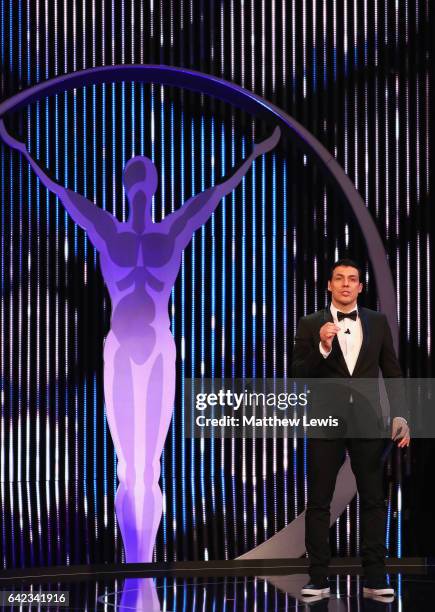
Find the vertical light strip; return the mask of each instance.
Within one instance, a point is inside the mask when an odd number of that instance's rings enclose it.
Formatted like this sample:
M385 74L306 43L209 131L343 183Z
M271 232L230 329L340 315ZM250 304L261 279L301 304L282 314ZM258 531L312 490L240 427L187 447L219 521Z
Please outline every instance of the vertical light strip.
M15 523L14 519L15 515L14 500L14 482L11 480L9 484L9 502L10 512L9 516L11 517L10 526L10 530L9 535L11 543L11 554L13 567L15 567L17 563L16 557L15 536Z
M0 353L1 357L0 362L0 467L0 484L5 481L5 413L5 345L5 292L5 211L6 207L5 188L5 147L4 142L0 143L1 157L1 183L0 187L1 201L1 243L0 247L1 257L1 286L0 309ZM5 0L1 0L0 9L0 60L2 65L5 65ZM2 533L3 549L6 552L5 535L6 526L4 521L3 523ZM4 516L4 488L2 483L1 487L2 505L2 516ZM1 94L3 99L5 93L4 78L1 78ZM3 563L4 568L6 565L6 558L4 552Z
M394 80L395 98L394 96L395 114L395 151L394 149L395 157L395 224L396 244L399 244L400 226L399 228L400 216L400 205L399 182L400 170L399 147L400 130L399 117L399 81L397 73ZM408 327L410 322L409 303L410 295L408 292L407 307L407 321ZM396 292L397 303L400 304L400 285L397 283ZM396 262L400 261L399 254Z
M26 415L26 469L24 479L26 483L27 503L27 512L29 528L28 535L28 540L30 544L30 556L33 561L33 522L29 492L31 454L30 445L30 429L31 425L30 408L30 398L33 397L30 391L30 381L31 363L30 356L31 344L30 340L32 308L31 305L31 270L32 266L31 251L31 241L32 237L31 232L31 200L32 194L31 173L30 164L25 164L27 167L27 225L28 229L27 240L27 306L26 310L27 318L26 341L26 402L27 406ZM30 6L30 0L26 0L26 48L27 70L26 81L28 87L31 82L30 68L31 64L30 59L30 24L29 20ZM26 113L26 132L27 140L26 144L29 151L31 151L30 137L31 115L31 109L27 106ZM20 0L20 29L21 27L21 17L22 5ZM25 562L25 557L23 553L22 560L22 566Z
M2 520L1 527L2 554L1 563L3 569L6 569L8 565L8 549L6 541L6 536L7 524L5 520ZM0 480L0 508L2 517L6 516L5 497L5 482L2 477ZM2 161L3 163L4 148L3 150L4 145L2 143ZM4 11L4 7L5 6L1 5L0 11ZM2 411L3 409L3 398L2 400ZM3 442L3 435L0 441ZM3 424L2 425L2 434L3 434ZM3 411L2 413L2 420L3 418ZM31 549L33 553L33 548L31 548ZM2 199L2 204L4 203ZM2 278L3 281L3 275ZM3 352L2 355L3 358Z
M267 298L268 293L267 288L267 249L268 243L266 239L266 215L267 205L266 174L266 156L262 155L260 160L261 166L261 242L262 246L261 253L261 297L262 301L261 314L262 354L262 378L265 379L267 375ZM267 489L266 485L268 477L267 468L267 449L268 441L263 429L262 448L262 482L263 504L263 528L264 538L267 539L268 535L267 506ZM272 238L272 252L273 250L273 236ZM263 410L263 416L265 416L265 410Z
M12 246L12 232L10 237L9 274L9 285L10 289L9 304L10 321L9 326L9 403L9 474L10 483L9 487L11 527L10 528L12 563L16 564L15 547L15 523L14 519L15 515L14 508L13 484L14 476L14 466L13 462L14 458L13 438L13 413L14 405L13 382L13 337L13 300L14 296L13 283L13 269L14 265ZM9 188L10 210L10 223L12 229L14 227L13 202L14 190L12 181L13 171L13 154L11 150L9 153L9 178L10 184ZM10 41L9 62L9 68L12 74L13 37L12 32L12 2L10 0L9 5L9 37Z
M255 9L254 5L256 0L251 0L250 9L250 33L251 31L250 39L250 43L251 51L250 55L251 67L251 90L255 92L255 20L254 22Z
M160 172L161 211L161 219L165 219L166 185L166 174L165 157L166 153L165 134L165 91L164 86L160 86ZM167 562L167 549L168 535L167 537L168 526L167 522L168 516L167 492L166 479L166 453L164 447L161 458L161 470L162 492L164 502L163 505L162 522L163 540L163 560ZM133 98L133 90L132 95Z
M389 241L389 234L390 230L389 225L389 167L390 163L389 158L389 145L388 141L389 137L389 118L388 95L388 72L385 76L384 103L385 130L384 134L385 150L385 193L385 224L386 240ZM384 6L385 14L384 40L386 47L388 44L388 2L386 2ZM398 302L398 311L400 307ZM400 320L400 314L399 316L399 322Z
M266 72L265 74L266 66L266 25L265 4L265 0L261 0L261 24L262 28L261 47L261 64L262 68L261 77L261 90L263 97L265 94L266 80Z
M256 217L257 213L256 200L256 161L254 160L252 164L252 199L251 203L252 215L252 267L251 271L252 281L251 287L252 295L252 372L252 377L255 379L257 375L257 283L257 230ZM257 531L256 524L258 520L257 515L257 503L256 472L257 471L256 458L257 453L256 448L256 439L253 435L252 442L252 468L254 517L253 519L254 525L254 541L257 545ZM255 123L252 119L252 140L255 141ZM265 524L264 515L263 517L263 527Z
M307 64L306 49L306 32L307 28L306 17L307 10L306 5L306 0L302 0L302 49L303 71L303 97L306 98L307 92L307 83L306 68Z
M348 162L348 89L347 85L348 69L348 42L347 27L348 23L347 6L347 0L344 0L344 7L343 5L344 15L343 21L344 29L343 37L344 69L345 80L344 89L344 169L347 175L349 171Z
M14 405L14 394L12 381L14 380L13 373L13 351L14 347L13 340L13 329L14 315L13 308L14 298L13 281L14 277L13 238L13 230L9 238L9 317L9 382L9 434L8 432L9 440L8 458L9 464L9 477L10 481L14 481L14 458L15 454L14 447L14 425L13 421ZM13 167L14 153L9 150L9 198L10 224L12 229L14 226L13 204L14 194ZM9 1L9 38L10 42L9 59L9 69L12 74L13 67L13 39L12 10L12 1Z
M369 201L369 135L368 114L369 102L368 89L367 76L364 79L364 197L366 206L368 207ZM367 26L366 21L366 13L364 26L366 31ZM367 60L365 57L365 67L367 64ZM367 46L365 42L365 50Z
M17 520L19 527L20 559L24 560L23 513L22 488L22 455L23 451L22 438L23 434L22 415L23 384L22 369L22 356L23 352L22 341L23 336L22 321L22 283L23 279L22 270L23 220L23 162L21 154L18 158L18 191L18 197L19 201L18 212L18 226L20 239L19 243L18 258L18 314L17 318L18 336L17 348L18 356L18 366L17 377L18 385L16 396L18 404L17 409L18 416L17 421L17 474L16 478L18 485L17 489L18 497L18 513ZM21 19L21 13L22 7L21 0L18 0L18 30L17 35L18 41L18 79L20 84L22 84L22 45L21 38L22 34Z
M103 407L102 414L101 414L103 455L102 459L103 479L103 518L104 530L107 531L109 524L108 501L108 457L107 453L108 437L106 411L104 403L104 387L102 391ZM106 123L107 119L106 108L107 99L106 94L106 85L104 82L101 87L101 122L102 144L102 168L101 172L102 180L102 206L103 210L107 210L107 158L108 154L107 143L107 128ZM105 3L102 4L101 27L101 43L102 65L106 65L106 60L105 45L106 41L105 24ZM107 319L107 300L105 295L103 298L103 316L102 321L104 326Z
M235 205L235 196L234 191L231 194L231 379L235 378L236 318L236 242L235 238L236 228ZM237 456L236 449L238 445L235 438L232 436L231 454L232 476L233 517L233 534L236 551L238 549L238 532L236 520L237 514L237 504L238 500L237 492L236 469L236 454ZM243 542L246 543L246 533L245 529L246 511L244 501L244 493L246 485L246 473L243 452L243 446L244 442L242 439L242 464L241 468L242 486L243 530ZM233 113L231 117L230 145L231 159L231 168L234 167L235 160L233 126ZM245 550L245 545L242 549Z
M359 113L358 104L359 95L358 80L354 77L354 103L353 107L354 119L354 140L353 144L354 150L354 181L356 189L359 190L359 160L358 156L359 150L359 138L358 129L359 121L358 117ZM357 43L358 29L357 8L358 0L353 0L354 13L353 17L354 24L353 33L354 62L353 71L356 75L359 68L358 63L358 50Z
M45 245L46 255L46 259L45 263L46 269L46 301L45 308L46 314L45 345L46 353L45 357L46 365L46 383L45 387L46 395L45 451L45 475L47 482L51 477L51 472L50 449L51 444L50 417L50 332L50 295L48 290L50 273L49 272L49 250L47 241ZM45 138L45 165L49 168L49 156L50 152L49 145L49 102L46 98L45 105L45 129L46 133ZM49 191L45 188L46 208L46 236L48 240L50 233L50 196ZM45 38L45 78L49 79L49 48L48 44L49 40L48 35ZM45 0L45 32L48 32L48 0ZM48 523L50 526L50 518L48 518Z
M216 308L216 242L215 213L213 212L211 220L211 332L210 330L211 377L214 383L215 378L216 346L216 321L217 317ZM213 517L216 515L216 500L215 447L214 431L210 440L210 477L211 499L211 513ZM210 132L211 166L210 170L211 180L211 187L215 186L215 141L214 118L211 118ZM206 520L208 525L208 518L206 514ZM209 555L207 550L207 559L208 561ZM214 538L213 545L216 540Z
M297 250L297 229L295 224L291 228L292 259L291 263L292 277L292 303L295 304L298 289L296 272ZM294 505L294 517L296 518L298 511L298 474L297 470L298 464L298 457L297 448L298 444L297 433L298 432L294 431L293 442L293 483ZM293 308L292 332L294 338L297 328L297 312L296 308ZM305 472L303 473L304 479L304 492L305 490ZM304 498L304 508L306 505L305 496ZM305 439L303 443L303 449L305 446ZM292 190L292 194L296 191Z
M172 503L171 507L172 515L172 524L171 522L172 536L173 560L175 561L177 557L176 553L177 549L177 490L176 486L177 480L175 476L177 468L177 435L175 411L176 407L173 405L173 415L170 434L171 438L171 487ZM174 102L171 100L170 107L170 199L171 201L170 212L173 213L175 209L175 148L174 144L175 140L174 125ZM170 308L171 318L171 331L175 339L176 336L176 298L175 287L172 287L171 292ZM141 103L141 115L143 110ZM170 506L167 502L166 507Z
M275 31L276 17L276 0L271 0L271 73L272 95L276 94L275 93L276 87L276 35Z
M245 188L245 177L242 178L242 204L240 216L241 216L241 324L241 364L243 384L245 384L246 376L246 266L246 211ZM242 471L244 476L242 485L243 489L244 536L244 545L246 549L248 542L248 508L247 485L248 460L247 453L247 446L243 437L242 442ZM252 489L252 496L254 523L254 544L256 544L257 528L257 516L256 507L257 493L254 479L253 478ZM233 166L234 168L236 157L236 149L237 137L235 127L235 114L232 112L232 128ZM233 198L234 240L236 244L238 234L236 222L237 212L237 199L236 194L233 190ZM245 136L241 137L241 157L245 158ZM254 456L252 458L252 473L255 477L256 471L256 460Z
M288 288L288 261L287 246L288 243L287 230L287 164L286 159L282 159L282 198L281 202L282 210L282 227L283 239L282 262L282 317L283 345L283 353L282 368L284 381L288 376L288 353L287 344L288 340L287 336L288 330L288 306L287 302ZM284 525L288 525L288 489L289 437L284 435L283 442L283 456L282 458L283 482Z
M98 510L98 486L97 477L98 455L99 449L97 445L97 414L98 404L97 402L98 398L96 374L94 371L92 378L92 392L93 396L92 400L93 408L93 434L92 438L93 448L93 483L92 481L94 501L93 502L93 515L95 540L98 541L99 537Z
M29 529L30 553L31 564L34 565L34 529L33 522L32 501L30 495L31 465L33 469L34 458L31 454L31 438L32 422L30 406L31 400L34 396L31 392L31 352L32 346L31 339L32 307L31 292L32 282L32 252L31 248L32 242L32 178L30 165L26 163L27 169L27 221L28 225L27 246L27 271L28 275L27 286L27 319L26 342L26 403L27 407L26 414L26 462L25 475L27 499L27 513ZM31 85L31 54L30 9L30 0L26 1L26 30L27 86ZM26 144L29 151L32 151L31 142L31 136L32 112L30 107L26 108L26 130L27 140ZM4 443L0 434L0 445ZM3 390L2 392L2 404L3 402ZM34 476L32 472L32 481ZM3 341L3 333L1 337Z
M275 152L272 155L272 237L271 241L272 249L272 330L272 371L274 382L277 374L277 348L276 344L277 334L277 284L276 280L277 270L277 203L276 199L277 193L276 166L277 162ZM272 500L274 507L274 533L278 532L278 525L277 521L278 513L278 501L277 496L278 492L277 483L277 445L276 432L274 431L273 441L272 462L273 485L272 489ZM268 482L266 469L264 469L265 476L264 481L265 515L267 515L267 493L271 491L267 486ZM264 462L264 468L266 468L267 439L264 439L265 452L263 460ZM265 529L265 539L270 534Z
M23 220L23 162L21 154L18 159L19 193L19 216L18 223L20 239L18 257L18 348L18 387L17 392L18 408L17 431L18 435L17 454L17 480L22 481L22 437L23 433L22 400L23 396L22 363L23 348L22 345L23 334L22 313L22 295L23 291L22 287L23 283L22 262L23 256L22 252ZM22 0L18 0L18 78L20 85L22 82ZM22 522L21 495L21 487L19 490L19 506L20 522ZM22 527L20 527L20 539L22 542Z
M359 71L358 56L358 30L359 26L358 21L358 0L353 0L353 48L354 64L353 68L354 78L354 140L353 144L354 148L354 178L355 188L359 191L359 135L358 131L359 121L359 107L358 103L360 94L359 89L359 81L357 76ZM350 504L348 504L346 510L346 544L347 554L351 555L351 523ZM359 510L360 506L359 501L359 493L356 494L356 515L355 519L356 525L356 545L358 546L359 519L360 521ZM346 223L346 238L345 243L346 249L348 248L349 238L348 226ZM365 137L364 143L365 150L364 161L368 158L367 141ZM367 179L364 182L365 189L366 203L367 206ZM367 118L364 126L365 136L367 136ZM367 98L364 107L365 107L365 116L367 117ZM365 177L368 177L366 172Z
M226 222L226 197L223 198L220 204L221 210L222 235L221 240L221 294L221 378L225 379L226 367L226 289L227 284L226 279L226 245L227 241ZM220 468L220 479L221 497L224 537L224 557L226 561L229 557L228 528L227 517L228 511L226 489L227 468L225 458L225 440L222 436L221 443ZM221 177L225 176L226 155L224 122L221 121L220 141ZM232 453L230 472L231 483L234 483L235 478L233 457ZM233 496L233 513L235 513L235 505ZM234 437L231 441L232 449L234 442ZM234 543L237 549L237 542Z
M333 0L333 77L334 83L336 83L337 77L337 11L336 0Z
M312 82L313 94L317 89L317 15L317 4L316 0L312 0Z
M282 90L285 92L287 77L287 57L286 43L287 35L287 27L286 4L286 0L281 0L281 9L282 17L281 22L282 30L281 37L282 41L281 46L282 75Z
M431 358L431 318L431 310L429 307L431 300L431 249L430 234L428 233L426 236L426 244L425 255L427 264L426 265L426 297L427 319L427 349L428 357Z
M428 202L430 186L430 156L432 149L430 139L430 109L431 97L433 102L433 91L430 87L429 67L426 63L424 82L424 91L425 131L424 129L425 137L424 157L425 163L425 201ZM426 323L427 327L427 354L430 359L431 355L431 315L430 300L432 284L430 249L430 234L428 233L426 237L426 275L427 273L426 282L427 291L426 300L426 313L427 319ZM430 221L431 215L433 221L433 211L427 211L426 218L430 227ZM429 4L426 0L426 22L429 22Z
M55 301L55 412L55 439L54 460L55 464L54 475L55 486L54 505L54 510L56 518L56 548L57 562L59 562L61 551L61 541L59 513L59 500L58 491L60 452L59 443L60 432L59 429L59 357L60 353L59 340L60 314L59 296L56 292ZM60 247L59 243L60 233L60 224L59 216L60 210L58 197L55 200L55 234L56 253L55 278L56 287L60 287ZM59 158L59 95L55 94L55 172L56 182L60 183ZM55 0L54 13L54 41L55 47L54 52L55 62L54 71L56 77L59 73L58 16L58 1Z
M36 378L37 381L36 400L35 431L36 445L36 463L35 478L37 482L40 477L40 392L42 384L40 370L40 335L37 333L36 344ZM36 264L36 325L38 329L42 328L40 321L40 249L41 245L40 238L40 196L39 179L36 177L36 229L38 237L37 243ZM39 82L40 74L40 32L39 21L40 7L39 0L37 0L36 9L36 82ZM36 158L39 159L40 153L40 135L39 131L40 125L40 105L38 101L36 104Z
M205 240L205 225L203 224L200 230L200 276L202 289L200 300L200 376L202 380L205 375L205 276L206 272L205 267L205 251L206 247ZM201 507L202 529L204 536L204 546L203 559L208 561L206 529L207 520L206 513L205 469L205 439L201 430L199 464L199 486L201 497ZM203 112L201 112L200 127L200 152L199 156L200 174L200 192L203 192L205 188L204 175L205 158L204 141L204 119Z
M265 228L265 157L261 156L261 242L262 246L261 259L261 285L262 307L261 312L262 334L262 378L265 379L267 375L266 368L266 338L265 334L266 312L266 297L265 293L266 273L265 261L266 253ZM261 471L262 475L261 490L263 506L262 526L263 530L262 538L265 542L268 536L267 493L266 485L267 477L267 454L268 440L263 429L263 435L261 443L262 450L261 461ZM254 545L258 545L257 539L258 535L257 490L256 486L257 480L257 467L256 463L257 449L256 439L253 435L252 448L252 461L253 497ZM262 91L264 97L266 90L266 9L265 0L262 0L261 7L261 15L262 37L261 43L262 63L261 77ZM272 69L272 78L273 82L272 91L275 92L275 67L273 64ZM273 39L272 43L274 46L275 40L275 24L272 22L272 35ZM243 232L243 237L247 233L244 227ZM263 417L265 411L263 406ZM274 4L271 9L274 11ZM245 293L244 287L242 292Z
M180 289L181 293L181 336L180 340L181 344L181 353L180 357L181 365L181 506L183 545L182 558L187 558L186 543L187 521L187 501L186 486L187 474L185 421L186 417L185 392L185 374L186 368L185 364L186 348L186 321L185 302L186 288L185 251L183 251L181 262L181 285ZM185 193L185 154L184 111L181 110L180 127L180 180L181 202L184 203ZM181 92L181 106L183 110L184 104L184 92ZM190 410L190 406L186 408Z
M126 145L126 124L125 109L126 105L125 94L125 80L121 84L121 165L123 170L125 168L126 160L126 155L125 151ZM124 64L125 62L125 1L121 0L121 63ZM124 223L127 219L126 198L124 186L122 186L122 220Z
M196 236L194 233L191 243L191 294L190 298L192 311L191 314L191 328L190 332L191 336L190 346L191 358L191 379L195 378L196 354L195 332L196 320L195 298L196 282ZM190 457L190 487L191 501L192 523L194 542L198 542L196 508L196 498L195 467L196 466L195 455L195 447L196 441L192 436L191 440ZM190 128L191 166L191 196L195 195L195 134L195 129L194 120L192 117ZM194 409L193 404L188 409L193 412ZM192 415L191 423L195 422ZM197 554L196 549L193 554Z
M64 307L63 325L64 331L64 344L63 348L64 362L64 368L63 377L66 382L64 393L64 433L63 438L65 463L64 464L64 480L65 484L64 491L65 515L65 540L64 545L66 565L70 565L70 544L69 501L70 496L69 487L69 473L70 469L69 454L69 403L71 379L69 375L69 318L70 318L68 297L66 297ZM64 186L68 187L69 178L68 167L69 137L68 139L69 123L68 119L69 113L68 103L69 93L64 91L64 136L63 141L64 153L63 157L64 165ZM65 231L64 238L64 271L65 269L64 280L65 294L68 295L69 259L69 248L68 217L67 212L63 209L63 215ZM64 53L63 72L68 73L68 49L67 26L67 5L66 0L63 0L63 49Z
M222 76L224 73L224 55L225 35L224 37L225 32L224 23L224 0L221 0L220 9L220 40L221 44L220 55L220 71Z
M88 514L89 510L88 501L87 480L88 458L88 433L87 429L88 407L88 377L86 373L83 378L83 442L84 446L83 453L83 499L85 519L88 520ZM83 130L82 134L83 142L82 152L83 158L83 195L87 198L87 151L88 147L87 136L87 88L83 87L82 92L83 108L82 106L83 120ZM83 57L82 62L83 68L87 68L86 41L86 0L83 0L82 9L82 49ZM84 234L83 241L84 279L84 283L89 291L87 279L88 271L88 259L87 255L88 247L87 238ZM87 530L85 531L86 553L86 558L89 559L89 535Z
M235 261L235 243L234 238L235 224L233 194L232 192L231 196L231 295L230 299L231 307L231 332L230 336L231 340L231 378L234 379L235 375L235 347L236 343L235 328L235 298L236 284ZM232 507L232 519L234 550L238 552L238 533L236 520L237 514L237 493L236 470L236 440L233 436L231 439L231 485ZM221 0L220 11L220 40L221 46L220 55L221 63L220 67L222 77L224 74L225 24L224 21L224 4ZM223 175L225 171L225 153L226 149L225 134L225 126L223 121L221 127L221 143L222 171ZM231 129L231 168L234 164L234 146ZM224 278L222 278L222 284L224 284ZM242 482L244 477L242 472Z
M78 402L78 387L77 374L72 377L74 409L74 448L73 452L74 460L74 470L73 474L74 490L74 507L75 529L77 528L79 509L79 464L78 441L79 437L78 433L79 425ZM73 132L73 141L72 145L73 155L73 188L75 192L78 188L77 165L78 152L77 123L77 88L72 91L73 100L72 98L73 108L72 114ZM73 71L77 70L77 4L74 0L73 7L73 17L72 21L73 41ZM72 362L76 363L77 346L78 342L77 315L77 309L72 310L73 326L73 349ZM76 266L78 262L78 230L77 225L73 223L74 262Z
M379 110L378 106L379 102L379 90L377 69L375 70L374 83L374 101L375 107L374 109L375 115L374 119L375 123L375 166L374 171L375 175L374 179L375 183L375 214L377 219L379 215L379 193L380 189L379 168ZM374 0L374 15L375 31L374 54L375 69L378 65L378 8L377 4L378 0Z
M230 43L232 51L230 55L230 77L231 81L234 81L234 64L235 56L234 51L235 47L234 28L234 0L230 0Z
M130 86L131 90L131 105L130 109L131 115L131 156L134 157L136 149L136 130L135 111L136 107L135 102L135 84L133 81ZM134 4L134 0L131 0L131 63L134 64L135 62L134 34L134 29L135 25L134 14L135 9Z
M241 67L240 83L242 87L245 87L245 9L244 0L241 0L240 7L240 69Z

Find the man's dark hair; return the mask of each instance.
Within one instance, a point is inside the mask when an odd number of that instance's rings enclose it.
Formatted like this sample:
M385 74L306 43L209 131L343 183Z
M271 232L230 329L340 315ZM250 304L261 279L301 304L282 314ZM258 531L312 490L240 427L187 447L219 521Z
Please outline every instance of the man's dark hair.
M353 267L357 269L358 270L359 278L360 282L362 282L362 269L360 265L358 263L351 259L347 258L342 258L335 262L332 266L330 270L329 280L331 280L335 269L336 268L340 266Z

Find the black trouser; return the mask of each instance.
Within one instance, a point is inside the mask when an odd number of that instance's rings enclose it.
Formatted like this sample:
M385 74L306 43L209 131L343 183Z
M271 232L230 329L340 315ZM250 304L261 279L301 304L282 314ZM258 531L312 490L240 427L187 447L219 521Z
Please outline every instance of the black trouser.
M330 514L330 505L334 491L337 474L342 464L346 447L350 456L351 466L356 478L360 501L361 546L362 561L365 575L369 577L383 577L385 573L385 536L386 514L383 485L383 465L381 457L384 447L384 439L308 439L308 500L305 521L305 540L310 566L310 575L313 579L327 577L330 558L329 534Z

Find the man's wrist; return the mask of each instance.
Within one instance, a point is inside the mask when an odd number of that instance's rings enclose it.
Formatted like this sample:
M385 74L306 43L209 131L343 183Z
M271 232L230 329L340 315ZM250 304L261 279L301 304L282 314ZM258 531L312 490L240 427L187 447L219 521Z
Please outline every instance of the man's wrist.
M332 347L328 350L326 350L323 346L321 340L319 343L319 348L320 352L324 358L328 357L331 352L332 348Z

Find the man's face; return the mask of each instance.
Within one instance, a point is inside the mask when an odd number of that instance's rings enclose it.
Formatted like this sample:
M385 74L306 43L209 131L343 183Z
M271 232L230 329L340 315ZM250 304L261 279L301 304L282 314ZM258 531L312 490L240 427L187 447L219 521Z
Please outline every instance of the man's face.
M331 293L332 300L337 304L343 307L353 307L356 303L358 295L362 290L363 286L359 278L359 274L357 269L351 266L337 266L334 270L331 280L328 281L328 289Z

